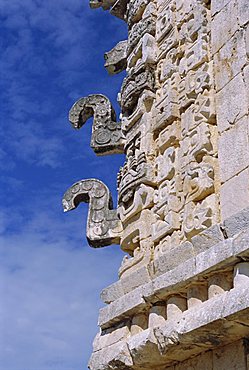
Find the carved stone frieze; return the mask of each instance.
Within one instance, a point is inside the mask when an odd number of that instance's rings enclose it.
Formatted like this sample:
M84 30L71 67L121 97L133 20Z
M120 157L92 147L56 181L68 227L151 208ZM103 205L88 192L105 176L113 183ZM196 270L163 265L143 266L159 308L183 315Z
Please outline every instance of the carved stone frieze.
M148 67L144 70L143 68L139 70L135 73L125 78L121 90L121 106L123 112L127 111L131 113L137 104L139 98L143 91L148 90L155 92L155 82L154 73L153 69Z
M130 29L133 24L138 22L142 17L145 10L147 6L150 2L150 0L136 0L128 3L126 16L125 18Z
M104 57L105 59L105 67L109 73L111 75L119 73L126 69L127 63L127 40L123 41L121 41L110 51L105 53Z
M147 33L153 36L155 36L156 28L156 20L154 16L150 15L149 17L143 18L137 23L135 23L129 33L128 39L128 43L127 54L129 55L139 42L142 37Z
M90 246L96 248L119 243L122 231L122 226L120 221L117 216L117 210L113 209L112 198L109 190L105 184L99 180L95 179L88 179L86 180L82 180L72 185L65 193L63 199L63 207L65 212L75 209L82 202L89 203L89 208L88 215L86 236Z
M94 119L92 129L91 146L97 155L106 155L116 153L123 153L124 142L121 130L121 123L116 121L116 117L115 112L108 98L100 94L95 94L79 99L72 107L69 114L69 119L74 128L79 129L83 126L88 119L93 116Z

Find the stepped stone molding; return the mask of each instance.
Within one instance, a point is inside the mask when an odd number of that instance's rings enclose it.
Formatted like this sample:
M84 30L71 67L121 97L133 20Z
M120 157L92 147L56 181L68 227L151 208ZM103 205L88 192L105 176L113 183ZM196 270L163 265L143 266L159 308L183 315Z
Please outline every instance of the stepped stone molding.
M121 130L121 123L116 121L116 114L108 98L101 94L94 94L80 99L74 104L69 113L69 121L75 129L80 129L85 124L87 120L93 116L94 119L92 129L91 146L97 155L107 155L115 153L123 153L124 143Z
M109 190L105 184L99 180L93 179L88 179L86 180L82 180L72 185L65 193L63 199L63 207L65 212L75 209L82 202L89 203L89 207L87 225L87 230L86 235L90 246L97 248L119 243L122 227L121 223L117 216L117 211L113 209L112 198Z

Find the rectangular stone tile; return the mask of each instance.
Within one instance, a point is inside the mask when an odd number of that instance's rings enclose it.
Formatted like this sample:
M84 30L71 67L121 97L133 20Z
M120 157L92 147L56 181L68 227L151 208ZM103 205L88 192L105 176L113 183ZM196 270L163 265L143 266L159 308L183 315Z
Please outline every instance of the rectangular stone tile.
M231 0L212 0L211 3L211 11L212 15L214 15L222 10Z
M211 30L211 35L212 53L215 54L234 34L238 30L239 26L238 21L238 15L237 0L231 0L219 13L215 15L212 21Z
M220 191L220 200L222 221L223 221L236 214L249 206L249 170L246 169L238 175L234 177L222 185ZM241 229L237 229L237 233Z
M215 80L217 92L223 88L223 87L237 75L240 73L247 62L246 48L245 37L245 30L240 30L235 33L235 35L215 54L214 59Z
M219 133L230 128L243 117L248 113L248 106L246 88L244 80L241 73L232 80L218 93L216 97L217 115L217 122Z
M238 0L238 8L239 22L240 26L242 26L246 25L249 21L249 7L248 0Z
M247 117L244 117L238 122L228 130L222 133L219 138L218 145L218 157L220 168L220 172L221 182L223 183L227 181L236 175L249 166L249 121Z

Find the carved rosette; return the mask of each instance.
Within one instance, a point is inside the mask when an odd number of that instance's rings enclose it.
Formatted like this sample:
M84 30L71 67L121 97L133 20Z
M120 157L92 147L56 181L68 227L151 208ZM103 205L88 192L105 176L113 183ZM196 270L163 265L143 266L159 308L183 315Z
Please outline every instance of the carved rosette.
M65 212L75 209L82 202L89 203L88 219L87 224L87 239L91 247L98 248L113 244L119 244L122 228L121 223L117 216L117 211L113 207L112 198L109 190L105 184L99 180L93 179L88 179L86 180L82 180L74 184L68 189L64 195L62 203Z

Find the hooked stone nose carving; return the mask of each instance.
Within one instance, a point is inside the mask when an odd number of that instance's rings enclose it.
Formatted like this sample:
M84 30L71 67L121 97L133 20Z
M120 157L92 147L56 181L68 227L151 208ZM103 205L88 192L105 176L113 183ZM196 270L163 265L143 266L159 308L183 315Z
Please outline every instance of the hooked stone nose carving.
M98 155L119 154L124 152L124 140L122 136L121 123L116 121L116 114L108 98L101 94L94 94L80 99L74 104L69 113L69 120L75 129L80 129L86 122L89 118L93 117L92 135L90 144L95 153Z
M89 245L95 248L103 247L114 244L119 244L122 230L121 222L118 218L117 214L117 210L113 208L112 196L107 186L99 180L95 179L87 179L76 182L68 189L64 195L62 203L63 203L64 212L72 210L78 207L81 202L89 203L89 207L87 225L87 230L86 234Z

